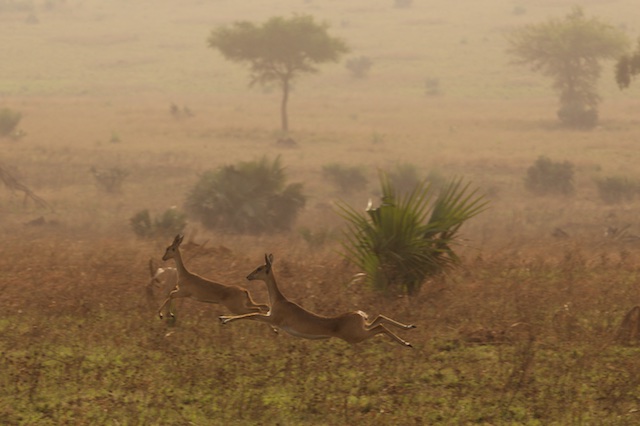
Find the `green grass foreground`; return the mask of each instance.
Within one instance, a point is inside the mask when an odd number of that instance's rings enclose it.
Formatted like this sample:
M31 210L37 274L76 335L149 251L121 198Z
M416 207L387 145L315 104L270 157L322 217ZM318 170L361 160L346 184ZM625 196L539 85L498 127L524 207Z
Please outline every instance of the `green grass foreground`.
M185 300L177 308L178 320L174 327L156 318L156 304L145 298L146 264L149 243L109 240L77 241L51 236L34 241L4 241L12 249L1 260L2 279L0 333L0 424L120 424L330 425L431 424L637 424L640 413L640 365L638 348L614 344L613 338L631 300L638 300L637 271L628 255L605 257L581 257L575 247L559 259L539 257L514 258L512 254L468 261L466 271L429 285L415 299L394 301L372 295L362 288L344 287L349 267L332 256L278 263L283 290L293 299L325 315L359 307L373 315L378 311L420 327L400 334L414 344L415 349L405 349L381 336L352 347L340 340L308 341L273 333L265 324L253 323L218 325L218 307ZM214 263L218 269L207 275L231 274L241 277L252 260L229 252L224 260L202 257L192 262L195 270ZM304 280L314 283L310 290L303 287ZM320 280L317 271L326 271Z

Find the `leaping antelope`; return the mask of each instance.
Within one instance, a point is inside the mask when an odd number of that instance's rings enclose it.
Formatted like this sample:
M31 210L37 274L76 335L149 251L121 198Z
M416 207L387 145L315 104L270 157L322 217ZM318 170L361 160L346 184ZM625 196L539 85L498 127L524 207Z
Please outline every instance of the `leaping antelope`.
M275 276L272 270L273 256L265 254L265 264L260 266L247 276L247 280L260 280L266 283L268 290L271 308L268 313L249 313L242 315L218 317L222 324L244 319L256 320L267 323L273 328L280 328L294 336L309 339L323 339L336 337L353 344L367 339L379 334L385 334L403 346L412 347L410 343L403 340L384 326L388 324L403 329L415 328L415 325L405 325L382 315L377 316L373 321L369 322L367 314L361 311L350 312L334 317L328 317L315 314L286 298L278 288Z
M212 281L189 271L187 269L183 262L179 247L183 239L183 235L177 235L172 243L166 250L162 259L166 261L174 258L176 266L178 278L175 288L171 291L166 299L157 312L162 320L163 316L163 309L172 299L184 297L188 297L202 302L220 304L224 306L235 314L241 314L265 312L269 310L269 306L264 304L258 304L253 301L248 291L242 287L226 285ZM169 313L173 318L174 315L170 306Z

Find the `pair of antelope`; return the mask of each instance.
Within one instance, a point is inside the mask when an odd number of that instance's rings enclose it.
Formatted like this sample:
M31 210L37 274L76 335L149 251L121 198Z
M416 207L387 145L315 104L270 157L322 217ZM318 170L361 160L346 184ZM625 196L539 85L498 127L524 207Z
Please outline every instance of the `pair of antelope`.
M368 321L368 315L361 311L350 312L334 317L328 317L315 314L286 298L279 289L272 269L273 255L265 255L265 264L258 267L247 276L247 280L260 280L266 283L269 295L270 306L255 303L247 290L238 286L229 286L211 281L189 271L184 265L179 247L183 239L183 235L178 235L166 250L162 260L174 259L176 265L177 283L157 312L162 319L164 309L169 303L169 313L172 317L171 301L176 298L189 297L202 302L222 304L235 315L227 315L218 317L223 325L238 320L253 320L266 323L275 330L281 329L297 337L312 339L323 339L335 337L350 343L357 343L379 334L385 334L403 346L412 347L410 343L405 341L389 330L385 325L389 325L404 329L416 328L414 325L406 325L382 315L377 316L373 321ZM152 276L152 281L157 277Z

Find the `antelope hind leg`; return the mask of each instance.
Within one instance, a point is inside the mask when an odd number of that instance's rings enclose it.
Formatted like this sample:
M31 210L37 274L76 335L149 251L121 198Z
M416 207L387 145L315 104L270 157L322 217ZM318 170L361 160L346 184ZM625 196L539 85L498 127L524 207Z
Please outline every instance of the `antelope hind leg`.
M373 337L374 335L381 334L385 334L403 346L408 347L413 347L410 342L405 341L398 336L387 329L384 325L379 324L367 330L368 335L367 338Z
M407 329L416 328L416 326L412 324L409 325L401 323L383 315L378 315L374 320L366 325L367 330L377 326L381 324L388 324L403 329Z

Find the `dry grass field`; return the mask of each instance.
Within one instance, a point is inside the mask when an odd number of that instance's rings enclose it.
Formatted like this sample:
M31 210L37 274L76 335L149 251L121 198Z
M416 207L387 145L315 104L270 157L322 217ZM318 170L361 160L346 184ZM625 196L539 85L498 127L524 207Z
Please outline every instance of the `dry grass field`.
M0 186L0 308L0 424L238 425L581 424L630 425L640 422L640 369L636 342L617 339L624 315L640 301L638 240L605 237L606 227L627 227L627 235L640 234L639 199L608 205L599 196L594 180L611 175L640 181L637 144L640 139L640 84L621 92L613 81L612 64L607 64L600 83L600 126L589 132L561 129L555 118L557 100L547 79L510 64L503 33L520 25L563 15L575 4L625 30L633 41L640 33L636 0L414 1L410 8L396 8L393 1L197 1L0 0L0 107L22 112L21 139L1 139L0 166L50 204L47 210ZM291 182L303 182L308 201L291 233L244 237L207 230L191 220L185 238L205 246L186 252L188 268L204 276L247 287L259 302L268 301L265 285L243 279L271 251L282 291L308 309L328 315L355 309L385 314L419 328L398 333L415 345L411 351L381 336L354 346L338 341L300 340L257 323L218 324L221 307L179 300L175 325L156 316L161 296L147 297L148 259L159 260L172 238L138 239L128 220L142 208L158 214L173 206L183 208L186 195L203 171L263 157L280 157ZM464 225L461 269L426 283L416 297L388 298L351 281L358 271L339 255L342 220L333 207L342 195L322 175L322 166L337 163L366 169L369 189L345 200L356 207L377 196L377 171L409 163L425 176L463 177L486 194L490 208ZM226 61L205 44L209 32L218 25L303 12L330 23L330 33L344 38L353 50L346 56L369 56L374 63L368 78L354 79L342 63L322 65L320 73L299 79L290 102L291 135L299 146L279 147L278 88L247 88L247 69ZM527 169L540 155L574 164L576 194L570 197L532 196L522 185ZM121 193L109 194L97 187L90 168L127 170ZM306 242L299 229L334 236L323 244ZM171 104L191 110L195 116L177 118L170 113ZM425 95L426 80L438 80L440 95ZM569 238L552 236L559 227Z

